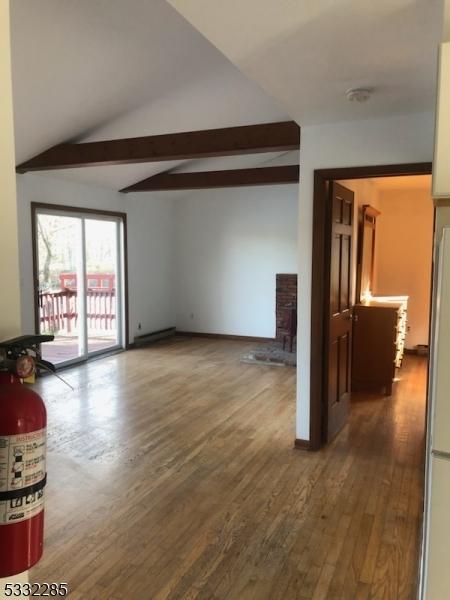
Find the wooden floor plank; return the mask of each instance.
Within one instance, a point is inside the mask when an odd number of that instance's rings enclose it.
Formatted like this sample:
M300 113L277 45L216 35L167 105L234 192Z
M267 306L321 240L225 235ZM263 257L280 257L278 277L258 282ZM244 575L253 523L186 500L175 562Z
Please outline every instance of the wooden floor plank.
M32 581L68 581L73 600L121 600L139 598L170 600L339 600L410 600L415 592L423 493L423 450L426 361L408 356L392 398L359 394L353 398L350 421L329 447L315 454L293 449L295 413L295 369L245 364L239 360L252 346L241 341L181 337L103 359L63 372L76 391L67 390L58 380L46 377L38 383L49 412L49 439L45 555L31 573Z

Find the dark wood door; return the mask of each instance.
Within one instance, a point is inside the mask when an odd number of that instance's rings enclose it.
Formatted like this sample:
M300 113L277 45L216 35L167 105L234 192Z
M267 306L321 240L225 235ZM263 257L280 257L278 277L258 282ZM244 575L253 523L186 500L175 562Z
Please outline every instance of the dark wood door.
M344 426L348 415L351 386L352 307L352 245L354 192L333 181L330 186L330 209L331 223L329 231L331 237L329 246L331 254L330 259L329 301L328 346L328 366L325 390L327 399L326 424L324 430L328 441Z

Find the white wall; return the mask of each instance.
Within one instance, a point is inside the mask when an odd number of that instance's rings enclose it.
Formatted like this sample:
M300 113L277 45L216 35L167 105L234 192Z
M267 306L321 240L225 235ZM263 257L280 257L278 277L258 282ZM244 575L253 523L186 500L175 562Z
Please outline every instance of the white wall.
M84 184L46 175L27 174L17 176L20 254L20 281L23 299L22 310L23 332L34 331L31 219L31 202L39 202L126 212L128 225L129 301L130 341L137 335L176 325L181 330L267 337L275 335L275 274L282 272L296 272L296 251L298 186L292 185L200 191L182 195L176 200L167 194L122 194L97 186ZM138 330L139 321L143 328Z
M17 212L16 203L15 168L12 93L10 49L9 14L9 3L3 0L0 4L0 147L0 178L1 200L0 241L0 339L6 339L20 333L21 326L20 319L20 290L19 285L18 262Z
M0 185L1 193L0 248L0 340L18 335L21 331L21 304L19 280L19 255L17 225L17 214L15 176L15 163L11 77L10 46L9 15L9 2L0 0L0 149ZM6 598L4 591L4 585L9 582L28 582L28 572L15 576L0 579L0 599Z
M128 236L129 313L130 341L137 335L175 325L172 298L173 203L171 199L158 194L130 194L124 195L99 187L68 181L58 178L33 174L17 175L17 186L19 217L20 263L21 285L23 301L22 314L24 332L34 332L32 253L31 230L31 202L41 202L105 210L127 212ZM141 332L137 329L139 321L142 326Z
M309 440L310 392L311 282L312 266L313 180L315 169L431 161L432 157L434 124L432 113L419 113L372 120L302 127L300 161L298 252L299 268L298 322L297 371L297 438Z
M298 185L277 186L224 189L199 191L175 201L176 277L176 323L179 330L265 337L275 337L275 273L295 273L297 269L297 219Z

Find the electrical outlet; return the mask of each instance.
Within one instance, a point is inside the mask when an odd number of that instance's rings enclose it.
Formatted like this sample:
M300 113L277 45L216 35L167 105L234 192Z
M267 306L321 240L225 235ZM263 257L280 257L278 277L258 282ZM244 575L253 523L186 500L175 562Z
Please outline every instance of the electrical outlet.
M140 321L138 324L138 330L141 330L142 327Z

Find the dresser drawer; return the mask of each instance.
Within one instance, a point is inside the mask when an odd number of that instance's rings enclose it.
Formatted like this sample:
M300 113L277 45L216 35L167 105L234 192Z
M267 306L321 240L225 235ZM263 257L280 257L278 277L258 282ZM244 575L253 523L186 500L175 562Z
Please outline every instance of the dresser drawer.
M407 323L406 301L397 302L391 301L374 301L358 304L354 308L352 379L352 390L357 391L383 391L387 394L391 394L395 370L401 366L404 351Z

